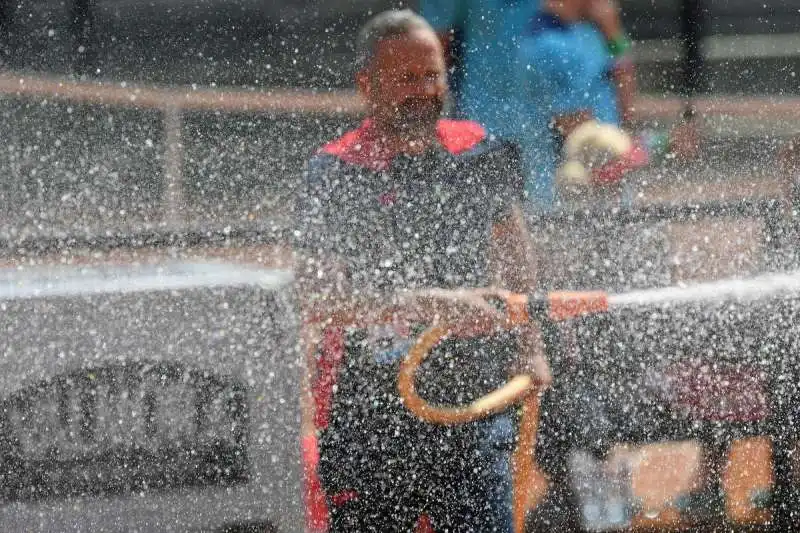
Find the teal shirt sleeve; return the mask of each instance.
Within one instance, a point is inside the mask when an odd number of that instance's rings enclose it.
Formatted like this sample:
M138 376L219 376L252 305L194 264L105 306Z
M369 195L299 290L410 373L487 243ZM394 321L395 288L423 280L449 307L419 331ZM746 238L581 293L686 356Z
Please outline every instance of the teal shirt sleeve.
M584 110L592 111L594 107L593 94L593 73L586 69L576 54L568 54L561 51L551 51L540 59L542 67L540 75L545 79L539 81L545 86L550 106L551 116L567 115Z
M420 14L438 31L445 31L462 25L464 21L464 0L420 0Z
M566 39L563 35L556 38L543 38L536 48L536 57L529 59L528 64L535 66L533 77L537 78L533 84L538 85L543 99L546 103L543 109L549 113L549 117L572 114L586 109L601 121L613 123L618 121L616 110L616 93L609 77L612 59L608 54L603 40L594 33L583 32L573 39Z
M557 157L549 123L553 116L566 113L562 94L568 89L564 86L565 76L556 77L554 72L558 68L553 65L554 57L551 53L544 52L541 40L528 39L523 41L519 52L517 66L517 77L520 115L522 155L526 174L525 191L530 206L536 211L546 211L551 207L554 200L554 180Z

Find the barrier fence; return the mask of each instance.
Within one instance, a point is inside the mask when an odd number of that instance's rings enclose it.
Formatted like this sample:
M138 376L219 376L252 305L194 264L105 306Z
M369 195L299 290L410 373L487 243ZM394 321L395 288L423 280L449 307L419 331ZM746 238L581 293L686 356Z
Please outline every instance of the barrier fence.
M795 421L798 414L797 321L798 295L772 294L746 303L720 297L712 301L648 304L574 320L551 329L548 337L555 386L544 394L538 433L537 459L556 487L571 483L566 464L574 448L588 449L602 457L617 444L640 444L695 438L713 460L708 463L712 473L711 488L721 484L728 451L734 440L756 436L767 436L772 447L772 477L771 500L758 506L752 499L747 505L770 510L766 531L790 531L797 520L798 497L792 455L798 440ZM723 509L695 509L682 518L692 520L691 512L707 515L704 520L724 525Z
M319 145L356 123L364 109L355 93L344 91L259 91L129 86L123 83L83 82L0 73L0 117L8 134L6 150L0 154L0 167L5 167L6 188L0 195L4 227L26 232L71 232L89 228L95 231L165 225L179 227L187 223L225 218L233 221L271 218L280 219L305 160ZM795 98L713 98L695 98L696 111L717 130L738 131L737 120L756 126L755 134L764 135L765 124L785 125L800 118L800 106ZM685 103L679 98L640 97L637 107L637 122L668 124L679 116ZM751 193L739 185L734 194L744 198ZM673 187L667 194L679 194L680 187ZM771 177L760 177L767 184ZM691 176L682 186L692 183Z
M555 385L545 394L539 430L538 459L556 485L569 483L565 463L571 447L581 443L602 454L615 442L644 443L665 440L697 439L717 460L723 462L731 441L748 436L768 436L773 446L773 488L769 531L788 531L796 521L797 497L791 456L797 440L793 421L798 414L797 320L798 292L777 290L772 284L745 285L751 296L744 299L725 293L740 281L719 281L755 278L767 272L798 271L796 222L785 201L755 200L679 206L655 205L628 210L580 211L532 220L532 230L541 246L540 285L543 291L604 289L637 304L547 327ZM675 287L686 286L679 298L669 299Z
M784 531L792 522L797 496L792 480L791 452L797 437L789 430L798 407L796 384L800 375L792 362L796 354L796 295L772 296L763 301L744 304L726 301L668 306L655 305L573 320L559 325L549 336L550 355L557 383L548 399L559 409L543 409L558 415L558 420L543 419L544 442L553 441L552 432L576 429L562 422L573 415L563 397L576 398L594 389L592 396L609 399L604 406L624 431L623 440L639 443L695 437L708 446L749 435L768 435L773 442L774 475L772 531ZM542 290L602 288L616 293L670 286L683 282L756 275L765 271L797 269L795 224L784 202L775 200L747 200L682 206L655 205L643 208L568 212L530 219L544 263L540 274ZM232 255L242 250L291 245L301 252L302 243L293 243L291 233L256 221L227 228L209 227L202 230L153 230L136 233L105 234L42 238L37 236L0 241L0 255L38 261L50 258L97 258L117 250L138 251L140 260L149 251L180 258L185 250L229 250ZM672 379L702 376L695 392L653 390L654 377L642 369L657 371ZM703 403L703 386L711 399L725 398L731 410L719 420L704 421L690 401ZM745 380L734 394L718 390L714 377ZM678 257L685 251L674 247L684 241L687 232L701 236L688 247L694 255ZM699 358L715 368L714 375L686 365ZM662 410L678 397L689 407ZM734 417L747 409L756 411L739 420ZM547 446L555 455L564 447ZM705 240L707 235L720 235L719 240ZM566 482L555 475L551 481Z

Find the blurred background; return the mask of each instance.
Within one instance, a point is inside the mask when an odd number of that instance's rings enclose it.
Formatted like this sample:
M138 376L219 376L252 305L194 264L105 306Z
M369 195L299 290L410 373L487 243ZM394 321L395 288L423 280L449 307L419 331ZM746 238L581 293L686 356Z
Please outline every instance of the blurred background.
M371 13L402 5L415 8L417 3L380 0L263 1L257 0L155 0L144 2L129 0L2 0L0 11L0 30L4 59L9 69L143 83L261 87L347 88L352 78L352 36ZM800 52L800 0L704 0L697 3L706 17L704 26L709 92L729 94L794 94L799 90L795 74ZM673 77L680 72L682 57L680 42L683 0L621 0L625 25L636 42L642 89L655 94L674 93L678 88Z
M0 189L0 216L19 231L42 232L180 221L277 219L304 160L321 142L357 121L358 105L349 92L353 75L353 41L356 30L372 13L407 4L380 0L271 1L251 0L0 0L0 113L6 144L0 158L6 185ZM682 93L709 98L702 165L660 171L648 194L659 199L667 182L723 181L731 177L764 182L764 164L753 169L753 161L771 160L782 138L795 133L795 118L784 110L800 86L796 77L800 55L800 0L625 0L621 2L625 26L634 39L641 99L639 122L664 127L680 115ZM702 58L686 58L687 40L701 44Z
M122 233L151 228L224 230L254 224L280 232L288 228L288 205L304 163L316 147L359 121L360 109L351 89L354 33L369 16L390 7L416 5L380 0L0 0L0 126L4 140L0 153L0 258L19 259L17 243L26 238L87 236ZM636 201L643 205L782 198L786 183L775 158L786 140L800 132L800 0L621 0L624 26L635 41L634 53L641 95L636 118L639 125L666 128L679 117L689 94L701 110L702 156L692 163L667 164L640 178ZM761 220L753 231L745 224L735 240L720 230L734 223L725 218L718 224L672 228L670 253L683 258L672 282L749 274L761 270ZM664 499L667 492L687 489L686 478L665 486L663 474L679 463L697 465L697 448L653 448L642 452L642 498ZM753 440L735 446L736 465L727 475L741 486L742 516L753 510L748 489L770 483L769 442ZM691 43L699 45L700 57L686 57Z

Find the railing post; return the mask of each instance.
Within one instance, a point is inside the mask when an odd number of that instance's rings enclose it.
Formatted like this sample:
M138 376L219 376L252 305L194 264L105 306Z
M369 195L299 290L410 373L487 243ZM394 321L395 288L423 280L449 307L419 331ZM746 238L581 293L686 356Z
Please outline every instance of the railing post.
M681 0L681 30L684 52L683 79L683 89L685 96L692 100L697 94L705 91L705 80L704 58L702 46L702 40L707 35L708 15L708 8L706 0Z
M70 10L73 42L71 58L73 73L79 77L96 75L98 55L98 42L95 27L93 9L97 8L93 0L72 0Z
M182 139L182 110L175 106L170 106L163 109L164 116L163 120L165 145L164 156L164 167L163 171L165 187L162 208L162 220L169 225L176 226L181 224L184 219L185 200L183 186L183 157L184 153Z

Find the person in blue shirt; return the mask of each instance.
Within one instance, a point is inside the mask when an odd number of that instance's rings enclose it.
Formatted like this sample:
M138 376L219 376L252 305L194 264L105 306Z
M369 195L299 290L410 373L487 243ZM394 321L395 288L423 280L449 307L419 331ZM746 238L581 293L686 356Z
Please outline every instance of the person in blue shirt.
M488 134L500 137L513 137L516 130L516 118L513 105L514 81L513 74L519 40L523 33L526 22L537 8L536 2L529 0L420 0L420 13L437 31L454 56L458 56L458 68L451 70L451 84L456 105L457 115L467 117L480 123L486 128Z
M630 45L621 25L618 8L612 0L544 0L539 11L529 19L517 47L514 82L517 102L519 131L516 135L522 146L528 174L526 192L534 208L543 211L551 210L558 199L557 172L565 161L562 149L567 138L583 126L582 137L587 144L604 144L599 131L610 131L609 126L627 129L632 115L635 87L632 63L627 55ZM651 132L627 139L622 148L613 148L614 160L591 173L587 179L589 187L612 189L617 193L621 192L620 181L627 172L661 158L669 151L677 151L682 156L689 156L696 145L695 132L691 125L680 123L671 133ZM586 125L591 120L605 126L592 132L588 136ZM627 135L620 131L615 136Z
M556 170L559 164L563 141L582 124L590 120L620 126L622 119L618 98L618 75L621 70L617 68L615 55L627 49L627 41L622 38L611 40L602 32L602 26L608 28L611 24L598 24L589 19L597 0L545 0L540 11L530 18L519 43L515 83L520 115L519 134L529 175L526 191L534 206L544 210L548 210L556 199ZM608 0L600 0L607 5Z

